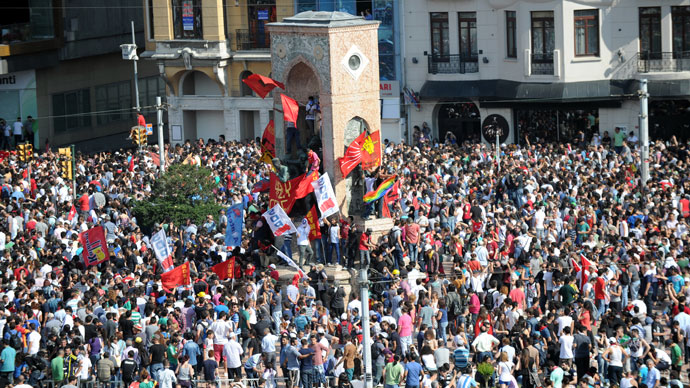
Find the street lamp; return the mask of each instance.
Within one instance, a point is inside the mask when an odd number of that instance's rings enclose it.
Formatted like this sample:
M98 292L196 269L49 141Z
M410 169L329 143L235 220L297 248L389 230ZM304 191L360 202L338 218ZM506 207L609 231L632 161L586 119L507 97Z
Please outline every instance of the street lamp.
M497 170L500 170L500 138L503 134L503 130L498 123L496 117L493 117L492 122L484 127L485 132L488 137L495 136L496 158L497 164Z
M134 64L134 79L136 102L136 108L137 112L140 112L139 90L138 86L138 82L137 61L139 59L137 55L137 47L135 37L134 23L135 22L131 21L132 44L124 44L120 45L122 52L122 56L124 60L132 60Z

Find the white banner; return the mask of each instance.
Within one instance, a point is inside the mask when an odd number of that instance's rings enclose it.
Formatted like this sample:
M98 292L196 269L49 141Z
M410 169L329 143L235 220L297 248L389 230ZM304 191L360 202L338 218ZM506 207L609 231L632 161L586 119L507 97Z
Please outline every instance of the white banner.
M277 255L285 261L291 267L295 269L299 273L301 278L306 276L305 274L295 262L290 258L274 246L276 250Z
M167 238L163 229L162 229L151 237L151 244L156 256L164 271L171 269L173 267L172 252L167 242Z
M273 208L270 209L262 215L267 221L270 228L275 236L280 236L284 234L289 234L296 233L296 228L288 216L280 205L276 204Z
M339 212L339 209L332 185L327 172L319 177L319 179L311 183L313 187L321 215L320 219L322 219Z

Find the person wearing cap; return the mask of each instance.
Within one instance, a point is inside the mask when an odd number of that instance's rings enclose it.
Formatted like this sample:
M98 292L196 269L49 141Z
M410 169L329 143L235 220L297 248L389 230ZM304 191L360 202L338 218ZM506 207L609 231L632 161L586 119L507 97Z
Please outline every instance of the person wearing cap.
M241 378L241 368L242 364L241 359L244 352L243 348L237 340L237 336L234 332L230 332L228 341L223 345L223 358L226 358L227 375L229 379L236 379ZM216 357L216 361L222 358Z

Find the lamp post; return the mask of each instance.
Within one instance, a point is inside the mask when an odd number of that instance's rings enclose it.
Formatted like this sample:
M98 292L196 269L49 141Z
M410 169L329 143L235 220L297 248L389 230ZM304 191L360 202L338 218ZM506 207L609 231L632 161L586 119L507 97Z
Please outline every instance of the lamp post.
M138 79L137 62L138 58L137 53L137 47L135 37L134 23L135 22L131 21L132 44L124 44L120 45L122 52L122 56L124 60L132 60L134 65L134 78L136 105L136 111L139 112L140 110L139 90L138 85Z

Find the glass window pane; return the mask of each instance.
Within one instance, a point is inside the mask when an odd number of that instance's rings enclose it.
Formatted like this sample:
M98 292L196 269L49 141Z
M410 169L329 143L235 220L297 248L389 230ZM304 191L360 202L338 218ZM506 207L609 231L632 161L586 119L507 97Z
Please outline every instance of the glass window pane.
M595 24L595 26L589 26L587 30L588 38L588 54L598 54L598 28Z

